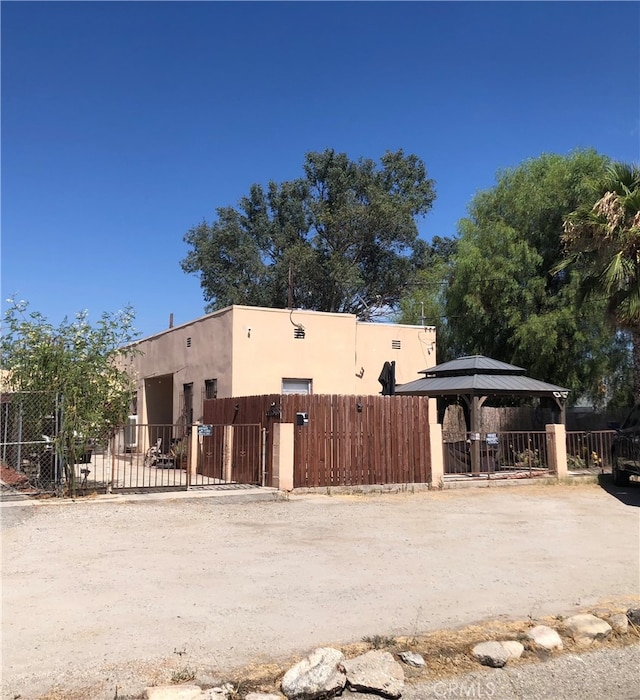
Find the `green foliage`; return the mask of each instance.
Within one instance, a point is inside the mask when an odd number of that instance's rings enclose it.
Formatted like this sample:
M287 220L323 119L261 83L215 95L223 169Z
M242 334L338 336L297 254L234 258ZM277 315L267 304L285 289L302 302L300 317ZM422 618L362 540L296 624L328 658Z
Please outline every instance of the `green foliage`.
M601 177L592 183L592 197L566 216L563 239L567 256L554 268L557 275L569 270L579 277L579 302L589 303L595 300L604 300L607 316L616 327L630 332L633 348L633 393L636 401L640 401L640 168L635 165L614 162L610 164Z
M127 360L135 350L126 347L136 336L132 325L134 316L130 306L114 314L104 313L95 325L91 325L86 311L79 312L72 321L66 318L55 328L40 312L30 311L27 302L9 300L9 306L5 312L3 334L0 342L1 366L6 373L4 387L13 391L48 391L61 397L62 410L60 431L55 438L56 450L67 464L66 473L69 489L75 489L73 467L84 448L83 439L105 440L115 428L123 424L129 411L133 387L131 376L127 370Z
M617 375L620 347L614 334L604 321L604 301L595 299L589 304L580 303L580 275L553 274L563 254L563 225L565 217L591 198L593 185L605 173L608 161L593 150L574 152L568 156L546 155L525 162L517 168L499 173L496 187L478 194L471 203L468 217L460 222L457 254L452 262L451 281L446 296L446 310L453 354L480 353L524 367L531 376L569 387L574 399L585 395L597 400L603 380Z
M287 305L289 286L291 282L294 306L329 312L351 312L366 320L396 307L402 292L412 281L424 260L425 244L418 240L416 219L429 211L435 198L433 183L427 176L424 165L415 155L405 155L402 150L384 153L378 164L369 159L350 160L346 155L329 149L319 153L307 153L303 167L304 175L298 179L281 183L270 182L266 188L255 183L237 207L218 207L216 220L210 224L205 221L188 231L183 239L191 248L181 264L184 272L199 275L208 311L234 304L243 304L282 308Z

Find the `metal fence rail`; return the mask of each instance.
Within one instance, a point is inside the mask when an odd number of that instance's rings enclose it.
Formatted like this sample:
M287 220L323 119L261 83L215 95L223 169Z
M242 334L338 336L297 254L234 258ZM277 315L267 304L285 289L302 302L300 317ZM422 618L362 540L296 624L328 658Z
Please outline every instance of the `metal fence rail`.
M465 441L450 441L444 443L444 467L445 475L483 476L487 478L529 477L546 476L549 472L549 457L547 449L546 431L506 431L501 433L467 433ZM474 464L474 450L476 455Z
M188 461L189 439L185 436L182 425L129 424L123 429L117 432L106 451L102 460L95 459L96 483L105 484L111 491L164 489L185 490L189 486L187 469Z
M611 470L611 451L613 440L616 435L616 430L603 430L599 431L570 431L566 432L567 460L569 472L584 469L590 469Z

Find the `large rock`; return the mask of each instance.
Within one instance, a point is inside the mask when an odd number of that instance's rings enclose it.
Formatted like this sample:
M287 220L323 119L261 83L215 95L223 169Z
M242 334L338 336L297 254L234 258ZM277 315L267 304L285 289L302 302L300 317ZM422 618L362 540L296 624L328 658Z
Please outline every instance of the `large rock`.
M608 637L612 631L612 627L605 621L589 613L582 613L567 618L564 622L565 626L577 644L587 646L598 640L602 640Z
M318 648L308 656L285 673L281 683L282 692L291 700L309 700L329 698L341 692L346 685L346 674L342 664L344 657L341 651L331 648Z
M410 666L416 667L420 667L425 666L425 661L423 657L419 654L415 652L411 651L403 651L399 653L400 659L405 663Z
M510 652L500 642L494 641L489 641L480 643L474 646L472 650L472 655L483 665L498 668L504 667L510 657Z
M167 685L161 686L146 687L145 691L145 697L149 700L194 700L202 696L202 690L199 686L193 685Z
M612 615L609 619L609 623L614 631L619 634L627 634L629 626L629 621L627 615L623 613L617 613Z
M348 686L350 690L358 692L370 692L389 698L400 698L404 684L404 672L401 665L394 659L393 655L388 652L380 650L373 650L342 663L346 673Z
M637 626L640 626L640 608L629 608L626 614L628 621Z
M503 647L509 654L510 659L519 659L524 651L524 646L520 642L513 640L509 640L507 641L501 641L500 643Z
M563 643L557 631L545 625L538 625L527 632L527 637L539 646L547 650L562 649L563 647Z
M245 700L282 700L282 696L274 694L256 692L252 692L246 695Z

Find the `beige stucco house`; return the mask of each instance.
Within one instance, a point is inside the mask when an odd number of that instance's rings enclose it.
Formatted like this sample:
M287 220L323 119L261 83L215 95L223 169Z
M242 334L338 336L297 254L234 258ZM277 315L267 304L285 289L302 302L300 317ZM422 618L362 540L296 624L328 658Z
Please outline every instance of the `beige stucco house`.
M139 353L132 360L137 383L137 414L139 423L166 424L191 423L202 418L202 399L287 393L342 394L381 394L378 378L385 362L394 362L397 384L413 381L419 371L435 365L435 329L431 327L361 322L354 315L297 310L263 308L234 305L187 323L174 327L137 342Z

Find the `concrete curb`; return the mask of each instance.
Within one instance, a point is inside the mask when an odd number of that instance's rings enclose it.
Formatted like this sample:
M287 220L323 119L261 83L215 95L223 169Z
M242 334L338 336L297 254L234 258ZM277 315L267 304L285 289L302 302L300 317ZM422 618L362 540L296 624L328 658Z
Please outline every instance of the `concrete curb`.
M82 496L75 499L69 498L61 498L35 499L27 497L23 500L0 500L0 508L35 506L62 506L89 503L93 504L106 503L135 503L174 500L186 500L208 498L220 505L231 503L268 502L286 500L287 496L276 489L265 487L247 489L201 490L154 492L113 494L105 494L86 497Z

